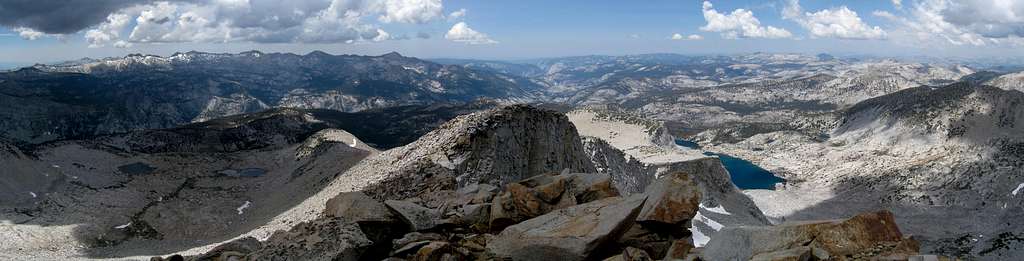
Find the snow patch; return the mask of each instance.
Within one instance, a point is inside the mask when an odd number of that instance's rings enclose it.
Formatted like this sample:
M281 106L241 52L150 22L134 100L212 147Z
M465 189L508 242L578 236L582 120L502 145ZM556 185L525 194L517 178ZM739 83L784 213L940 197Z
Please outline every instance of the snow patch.
M245 203L236 209L238 213L238 215L242 215L243 214L245 209L249 208L251 206L251 202L249 201L245 201Z
M1022 183L1018 185L1015 190L1012 191L1012 195L1016 196L1023 188L1024 190L1024 183Z
M348 146L352 147L356 147L358 144L358 140L354 137L353 137L352 142L353 143Z
M698 206L702 209L711 212L726 215L732 215L726 210L725 210L724 206L720 205L716 207L712 208L707 207L702 203Z
M698 221L710 227L716 231L717 231L721 230L724 226L721 224L713 220L702 215L699 212L695 215L694 220Z
M690 230L692 234L692 242L695 247L702 247L710 241L710 237L705 234L695 225L691 224ZM723 225L711 219L704 216L698 211L698 212L693 219L706 225L716 231L718 231L723 228ZM714 208L716 211L709 210L709 211L717 213L718 208ZM722 207L721 211L729 214ZM705 208L702 205L701 208Z
M133 223L131 222L129 222L129 223L113 227L116 229L124 229L128 227Z
M710 240L710 237L709 237L704 234L698 229L694 227L690 229L692 233L691 235L692 239L692 242L695 247L702 247L707 244Z
M403 66L402 65L403 69L412 71L416 72L420 74L424 74L424 70L420 68L415 67Z

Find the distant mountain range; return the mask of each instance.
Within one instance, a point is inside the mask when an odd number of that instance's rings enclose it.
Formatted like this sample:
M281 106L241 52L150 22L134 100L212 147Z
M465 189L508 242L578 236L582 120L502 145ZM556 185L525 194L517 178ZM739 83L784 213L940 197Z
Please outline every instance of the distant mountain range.
M0 74L0 103L8 105L0 109L2 135L20 141L31 142L123 132L138 129L164 128L242 113L256 112L275 107L311 109L329 109L349 112L393 106L476 101L482 99L511 103L543 100L543 87L523 77L470 69L462 66L444 65L391 53L380 56L331 55L321 52L313 52L305 55L285 54L268 54L252 51L235 54L219 54L195 52L179 53L166 57L147 55L137 55L99 60L89 59L52 65L38 65Z
M978 72L963 65L904 62L888 59L837 58L830 55L812 55L757 53L742 55L706 55L652 54L617 56L585 56L512 61L449 59L422 60L393 53L377 56L333 55L317 51L302 55L252 51L233 54L192 52L161 56L134 54L119 58L89 59L28 67L0 73L0 102L12 105L0 109L0 135L11 140L30 143L123 132L140 129L164 128L226 116L277 108L328 109L349 112L396 106L472 102L483 99L504 103L548 102L576 106L592 104L615 104L685 128L705 129L755 118L782 122L791 121L799 111L824 111L845 107L866 99L922 85L938 86L960 80L980 81L1007 89L1019 89L1023 78L1002 72Z

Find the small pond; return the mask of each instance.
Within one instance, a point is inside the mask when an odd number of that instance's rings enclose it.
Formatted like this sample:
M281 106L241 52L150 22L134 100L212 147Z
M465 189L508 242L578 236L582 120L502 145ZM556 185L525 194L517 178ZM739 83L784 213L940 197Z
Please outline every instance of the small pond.
M132 175L143 175L151 173L156 169L145 163L141 162L136 162L134 163L128 164L117 167L119 171L125 174Z
M267 172L265 169L257 168L244 168L240 169L225 169L217 172L225 176L238 177L258 177L263 175Z

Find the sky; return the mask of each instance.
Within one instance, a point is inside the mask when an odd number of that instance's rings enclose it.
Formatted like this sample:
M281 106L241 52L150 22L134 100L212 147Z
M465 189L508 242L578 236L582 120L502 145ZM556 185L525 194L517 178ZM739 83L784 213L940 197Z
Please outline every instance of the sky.
M211 52L235 52L248 51L307 53L316 49L336 54L378 55L392 51L423 58L520 59L584 55L615 55L649 53L723 54L758 52L825 53L844 55L963 57L1024 57L1024 1L1004 0L916 0L812 1L784 0L750 1L651 0L639 1L603 0L290 0L176 0L172 1L118 0L63 1L55 0L0 0L0 64L50 63L87 57L107 57L138 53L165 55L193 50Z

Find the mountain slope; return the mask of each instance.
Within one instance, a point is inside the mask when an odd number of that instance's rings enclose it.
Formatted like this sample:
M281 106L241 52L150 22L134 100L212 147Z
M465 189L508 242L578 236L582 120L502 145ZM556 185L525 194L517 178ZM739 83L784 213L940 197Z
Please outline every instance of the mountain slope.
M0 158L5 166L0 172L0 185L8 190L0 194L0 237L11 239L0 242L0 257L18 259L56 259L78 256L109 258L160 252L179 251L209 242L218 242L257 227L318 191L337 175L377 151L343 130L332 129L299 111L292 110L249 117L239 117L173 129L143 131L88 140L54 142L32 147L28 153L5 149Z
M1015 90L1024 92L1024 72L1018 72L1014 73L1003 74L992 78L984 82L984 84L994 86L1002 89L1009 90Z
M1020 173L1024 166L1024 125L1024 93L965 83L959 83L946 86L913 88L866 100L840 112L836 123L826 139L792 131L758 134L736 144L715 145L715 149L753 161L790 181L784 191L751 193L766 213L790 219L809 219L839 216L864 209L891 208L902 221L901 226L925 239L925 247L948 255L997 259L999 254L1019 253L1024 247L1018 243L1000 247L995 238L1016 236L1024 200L1015 193L1024 181Z

